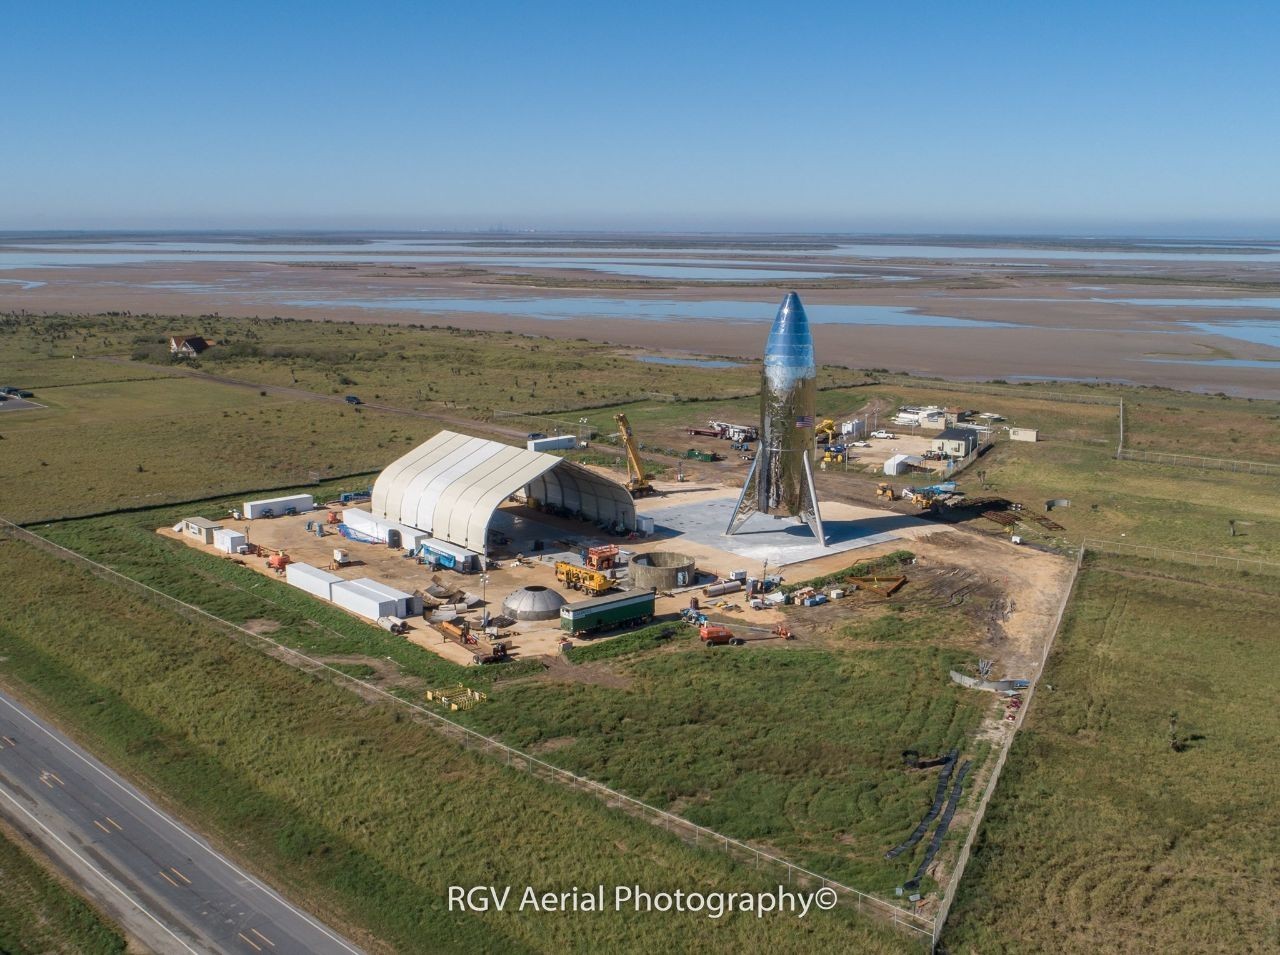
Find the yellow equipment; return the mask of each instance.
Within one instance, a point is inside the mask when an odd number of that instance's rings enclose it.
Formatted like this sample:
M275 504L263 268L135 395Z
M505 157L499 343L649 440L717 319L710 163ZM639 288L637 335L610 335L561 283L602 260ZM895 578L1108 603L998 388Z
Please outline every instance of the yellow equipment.
M818 443L829 444L833 441L836 435L836 422L832 419L824 419L815 429L815 438Z
M650 482L651 475L646 475L633 438L633 433L625 414L619 413L614 416L625 449L628 466L628 480L626 487L633 498L648 496L657 492Z
M877 485L876 496L879 497L884 497L891 501L894 499L895 495L892 487L887 483L882 482Z
M844 453L839 451L834 451L829 448L824 454L822 461L823 464L844 463Z
M569 589L581 591L596 596L604 593L611 589L613 583L607 574L564 561L558 561L555 565L555 569L557 580L565 584Z

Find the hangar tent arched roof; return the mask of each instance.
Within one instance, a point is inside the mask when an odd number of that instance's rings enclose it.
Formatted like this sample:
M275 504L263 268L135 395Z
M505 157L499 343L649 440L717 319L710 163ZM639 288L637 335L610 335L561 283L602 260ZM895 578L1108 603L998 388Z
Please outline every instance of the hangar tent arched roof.
M510 496L528 489L529 497L582 514L585 519L635 528L635 504L625 487L578 464L551 455L448 431L443 431L384 468L374 483L371 506L374 515L430 532L433 536L484 555L491 514Z

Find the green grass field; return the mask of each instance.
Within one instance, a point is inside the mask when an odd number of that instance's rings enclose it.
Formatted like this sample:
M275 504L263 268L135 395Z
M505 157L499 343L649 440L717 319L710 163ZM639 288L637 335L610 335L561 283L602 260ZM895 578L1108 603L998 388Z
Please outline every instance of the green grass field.
M908 942L864 920L846 907L802 921L734 915L717 922L698 915L658 914L608 917L573 912L544 918L448 913L445 894L448 884L532 885L552 890L600 884L749 890L772 885L763 875L708 851L695 849L590 797L534 778L464 749L385 706L371 706L350 692L301 675L222 634L191 623L21 542L0 542L0 571L9 583L0 593L0 677L72 729L102 757L151 789L298 900L367 941L397 952L482 951L641 951L716 948L901 952ZM45 600L50 579L58 579L60 600Z
M888 865L879 856L913 827L934 782L898 770L901 750L944 751L972 737L986 700L962 692L947 680L947 669L972 663L971 627L963 610L901 613L874 607L849 615L840 640L884 644L865 650L752 648L750 652L706 653L688 628L677 628L675 638L655 641L643 634L576 649L574 658L587 662L623 655L611 665L627 688L521 681L540 666L531 661L500 668L463 668L275 580L154 534L153 527L178 520L179 509L70 521L43 530L52 539L134 578L238 624L267 619L278 625L271 638L310 653L392 659L401 673L432 686L460 682L491 692L492 702L459 718L520 748L558 747L548 760L735 837L773 846L782 856L868 891L890 892L912 868L911 856ZM893 617L898 627L884 627L882 616Z
M126 951L125 940L111 924L40 865L0 830L0 928L0 953L24 955L104 955Z
M943 940L950 952L1272 952L1280 949L1280 820L1272 759L1280 721L1275 704L1280 648L1275 622L1280 608L1280 580L1256 576L1243 577L1145 561L1090 555L1042 683L986 816ZM1182 752L1170 748L1170 714L1176 712L1178 736L1188 740Z
M688 627L659 651L637 653L614 664L625 686L517 682L496 688L490 703L468 713L470 723L550 761L732 837L767 846L791 860L856 887L887 896L910 875L919 854L886 863L882 854L910 832L930 803L935 778L902 771L900 753L907 748L938 754L955 746L972 753L974 731L987 701L950 684L946 670L973 661L969 654L931 646L894 646L850 652L772 647L704 649Z

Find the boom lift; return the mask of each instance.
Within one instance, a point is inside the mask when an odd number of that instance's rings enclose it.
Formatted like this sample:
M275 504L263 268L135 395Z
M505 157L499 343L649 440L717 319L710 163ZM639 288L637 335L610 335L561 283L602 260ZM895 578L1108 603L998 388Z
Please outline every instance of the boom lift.
M625 414L620 412L614 416L627 457L629 479L626 486L632 497L636 498L653 495L657 491L650 482L650 475L646 474L634 441L632 429Z

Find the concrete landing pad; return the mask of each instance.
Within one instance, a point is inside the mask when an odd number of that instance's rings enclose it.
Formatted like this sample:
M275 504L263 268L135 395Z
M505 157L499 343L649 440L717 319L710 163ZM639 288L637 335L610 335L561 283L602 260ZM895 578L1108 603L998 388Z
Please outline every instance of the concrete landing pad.
M828 545L822 546L805 525L793 518L778 519L760 514L753 515L734 536L725 535L737 495L646 508L643 513L654 518L659 536L668 537L675 548L683 541L730 553L753 562L768 561L771 567L785 566L937 530L930 523L915 517L842 504L819 503Z

